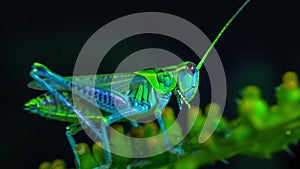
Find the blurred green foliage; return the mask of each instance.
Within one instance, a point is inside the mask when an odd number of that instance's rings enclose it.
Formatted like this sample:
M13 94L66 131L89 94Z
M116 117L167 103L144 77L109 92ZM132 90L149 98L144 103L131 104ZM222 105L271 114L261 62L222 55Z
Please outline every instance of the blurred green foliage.
M195 169L201 166L213 163L219 160L224 160L238 154L249 155L264 158L271 158L272 153L283 150L287 150L290 144L297 144L300 137L300 89L298 85L298 76L293 72L288 72L283 75L282 83L276 89L276 94L277 104L270 106L262 97L260 89L255 86L248 86L243 89L241 98L237 101L238 105L238 118L230 121L223 117L217 125L217 128L213 135L205 142L201 144L198 141L199 135L206 118L208 110L221 113L218 105L213 103L207 106L204 111L196 107L192 107L188 112L187 124L192 128L186 137L178 144L185 150L185 156L179 159L174 155L168 152L155 156L143 159L132 159L125 157L118 156L113 154L113 163L111 168L125 168L138 169L142 168L177 169L183 168L188 169ZM91 169L100 165L103 161L103 151L99 143L92 146L92 150L86 143L80 143L77 147L77 152L80 158L82 169ZM118 124L112 127L120 133L140 138L145 137L150 137L159 134L159 128L156 123L151 122L139 127L133 128L126 134L123 126ZM182 136L182 127L175 120L174 111L168 107L164 111L163 118L168 128L174 123L176 128L175 132L169 134L171 143L175 136ZM66 164L61 160L56 160L52 162L42 162L39 169L67 169ZM111 135L111 145L117 144L125 147L129 147L132 152L137 151L138 147L133 146L129 143L124 142ZM149 139L148 144L149 151L157 148L161 148L161 140L153 139ZM196 122L192 125L194 121L196 116Z

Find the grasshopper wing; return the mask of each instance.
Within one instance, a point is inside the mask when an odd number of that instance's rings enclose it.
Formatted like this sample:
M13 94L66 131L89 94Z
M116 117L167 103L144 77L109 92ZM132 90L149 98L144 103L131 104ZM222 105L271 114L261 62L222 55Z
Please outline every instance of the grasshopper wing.
M64 80L70 82L75 79L75 82L81 85L82 85L93 87L91 82L95 81L94 82L95 88L103 89L109 91L114 90L123 93L127 92L130 89L138 88L141 85L148 83L147 79L145 77L138 75L134 73L117 73L113 74L109 74L93 75L88 75L63 77ZM66 86L63 84L65 83L59 83L53 80L49 79L46 78L45 81L56 90L65 91L71 90ZM35 81L30 81L27 85L29 88L37 90L46 90L41 84Z

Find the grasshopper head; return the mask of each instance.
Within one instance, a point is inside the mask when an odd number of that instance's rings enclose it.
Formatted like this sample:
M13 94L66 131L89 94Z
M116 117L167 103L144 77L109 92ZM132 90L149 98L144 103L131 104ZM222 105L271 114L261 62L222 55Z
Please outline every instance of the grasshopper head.
M178 88L183 96L187 101L191 101L194 97L198 89L199 79L199 70L196 69L196 64L192 62L185 62L183 63L178 65L177 70L177 84Z

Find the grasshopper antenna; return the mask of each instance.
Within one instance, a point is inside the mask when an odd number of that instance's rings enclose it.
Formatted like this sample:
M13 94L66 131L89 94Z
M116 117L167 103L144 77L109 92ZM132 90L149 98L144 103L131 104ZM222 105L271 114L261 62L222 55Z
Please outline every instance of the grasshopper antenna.
M215 45L222 35L223 33L228 27L236 17L244 8L250 1L251 0L247 0L235 13L226 24L219 33L210 46L205 53L203 57L199 63L196 68L198 71L201 68L207 57Z

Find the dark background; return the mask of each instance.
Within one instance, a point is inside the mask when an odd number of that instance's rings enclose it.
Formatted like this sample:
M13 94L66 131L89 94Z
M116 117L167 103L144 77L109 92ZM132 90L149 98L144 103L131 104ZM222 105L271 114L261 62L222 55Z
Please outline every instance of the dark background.
M106 2L96 3L68 2L60 3L24 2L0 2L1 39L2 43L1 48L1 66L2 78L1 82L2 110L1 122L0 126L2 130L0 142L1 148L1 168L24 168L35 169L41 161L59 158L64 158L71 167L73 163L73 156L65 136L65 123L44 119L22 110L23 104L31 98L36 96L40 93L29 89L25 86L31 79L28 74L30 67L34 61L42 62L60 74L65 75L71 75L77 57L86 40L100 27L113 20L128 14L149 11L164 12L176 15L185 19L196 25L209 37L212 41L225 23L244 1L238 0L230 0L224 1L210 0L212 1L188 2L180 2L172 1L160 3L156 2L143 3L138 1L126 2ZM236 107L234 99L238 97L242 88L250 84L258 85L262 89L264 97L271 104L275 104L274 87L280 83L282 74L289 70L294 70L299 74L300 52L298 39L300 39L299 26L300 17L299 6L291 1L257 1L253 0L233 23L218 43L216 47L223 63L227 78L228 96L224 114L230 119L236 117ZM300 152L298 146L290 146L296 155L292 158L284 152L276 153L273 160L268 160L251 157L237 156L229 160L229 165L218 163L208 168L261 168L284 169L299 168ZM147 36L133 40L127 50L139 49L140 41L152 48L152 42L158 41L161 37L153 37L147 42ZM210 94L206 92L208 80L205 74L201 78L201 97L203 106L210 101L204 97ZM129 52L122 48L113 53L119 57L125 57ZM180 45L170 41L170 45L164 46L163 43L157 43L168 49ZM179 54L184 53L184 47L174 50ZM80 141L85 135L80 133L76 138ZM186 50L187 57L190 51Z

